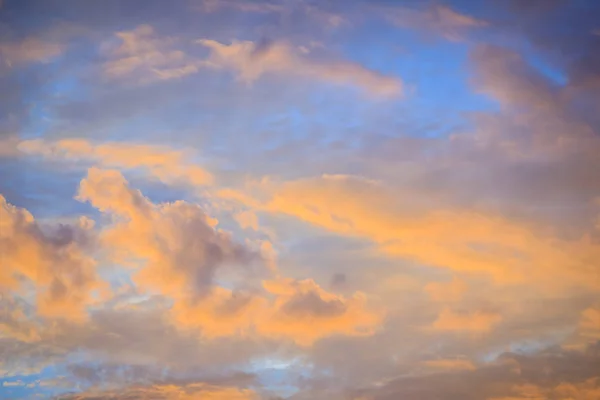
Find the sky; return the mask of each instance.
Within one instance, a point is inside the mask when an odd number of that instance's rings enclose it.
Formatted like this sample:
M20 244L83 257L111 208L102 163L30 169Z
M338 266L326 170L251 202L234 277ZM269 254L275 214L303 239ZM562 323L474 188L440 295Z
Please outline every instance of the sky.
M0 399L136 400L598 400L600 396L600 2L592 0L397 0L104 0L2 0L0 12Z

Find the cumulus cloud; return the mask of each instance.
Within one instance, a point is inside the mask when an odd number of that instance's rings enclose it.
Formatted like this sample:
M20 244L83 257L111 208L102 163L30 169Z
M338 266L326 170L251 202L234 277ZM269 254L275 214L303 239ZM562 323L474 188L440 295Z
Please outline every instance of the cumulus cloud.
M255 293L233 292L220 288L214 290L211 296L204 301L195 303L180 302L173 308L173 315L178 326L190 328L199 328L205 337L214 337L236 335L247 337L255 336L294 342L301 346L310 346L320 339L337 335L348 336L372 336L381 325L384 315L383 310L374 308L368 303L365 294L356 293L351 297L338 296L324 290L311 280L297 281L290 279L263 282L267 293Z
M31 282L36 289L37 310L40 315L48 317L75 318L83 318L86 312L85 307L93 302L93 291L103 288L96 271L96 263L90 252L93 248L93 221L83 217L75 225L40 226L31 213L26 210L9 204L4 197L0 195L0 249L2 253L3 268L0 277L1 289L18 293L26 290L26 283Z
M297 281L289 279L274 280L265 282L265 289L270 293L277 296L270 316L257 327L260 333L267 336L278 337L292 337L299 343L305 345L311 344L317 339L332 335L365 336L373 335L382 322L384 315L383 310L369 309L366 296L360 293L355 293L351 298L346 298L329 293L322 289L312 280Z
M368 308L365 295L357 293L350 298L336 296L325 291L312 281L279 280L264 282L265 293L259 288L232 290L216 285L214 279L218 271L228 265L242 268L240 272L248 274L250 264L261 259L259 253L234 242L230 235L216 228L217 220L208 217L199 206L183 202L154 204L137 190L131 188L120 172L91 168L86 178L81 182L77 199L89 202L100 211L115 216L113 224L102 231L100 236L103 247L111 258L122 265L142 265L132 279L140 289L168 296L175 301L171 313L173 324L183 328L198 328L204 337L214 337L238 335L245 336L256 334L277 339L286 338L303 345L311 345L315 340L332 335L371 335L381 322L383 313ZM309 323L311 330L305 329Z
M283 42L268 43L263 45L248 41L235 41L229 44L225 44L211 39L202 39L197 42L210 50L209 65L216 68L233 70L242 82L251 83L267 73L286 74L311 78L327 83L356 86L369 93L378 96L396 96L402 93L402 81L396 77L386 76L357 64L346 61L322 60L315 60L301 54L299 50L290 44Z
M176 297L190 295L196 296L209 292L216 269L225 264L235 264L246 265L256 256L253 252L234 242L228 233L215 229L218 221L206 215L199 206L181 201L177 202L157 205L152 203L137 190L130 188L128 183L118 171L92 168L88 171L88 176L81 182L78 199L89 202L101 211L122 219L103 232L104 245L114 252L116 259L125 260L143 260L145 266L135 276L136 281L145 287L152 287L161 292Z

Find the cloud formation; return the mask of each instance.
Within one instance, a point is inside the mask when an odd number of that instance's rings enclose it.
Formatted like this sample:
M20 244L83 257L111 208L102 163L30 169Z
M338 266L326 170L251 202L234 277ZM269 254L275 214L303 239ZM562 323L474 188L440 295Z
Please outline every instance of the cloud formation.
M26 290L26 286L29 282L35 286L37 310L40 315L49 317L84 318L86 306L93 302L93 291L101 288L101 283L95 269L95 260L89 255L93 247L93 221L82 217L76 224L45 227L40 226L28 211L9 204L4 197L0 195L0 215L1 227L0 244L3 266L0 281L2 291L17 292Z
M197 73L199 68L203 66L202 62L196 61L180 50L175 49L173 45L177 42L177 38L161 38L156 36L153 27L149 25L141 25L130 31L122 31L115 34L120 43L117 45L107 41L106 50L109 60L103 64L103 72L109 78L127 81L135 78L141 84L157 81L181 78L187 75Z
M248 41L237 41L230 44L225 44L209 39L202 39L197 42L210 50L209 65L216 68L224 68L233 70L241 82L250 83L267 73L289 74L289 75L316 79L328 83L340 85L354 85L371 94L378 96L396 96L402 94L402 82L397 78L383 75L351 62L330 60L312 60L302 54L301 50L285 42L266 43L262 45Z
M141 260L146 264L134 278L145 287L154 287L163 293L171 296L200 295L205 294L210 288L214 274L221 265L229 263L248 264L255 255L243 246L233 242L227 233L215 229L218 220L210 218L196 205L178 202L156 206L143 196L140 191L130 188L128 183L118 171L92 168L88 171L88 177L81 181L77 198L82 201L88 201L102 212L114 215L117 219L113 226L103 232L103 244L113 252L115 260L126 263Z
M172 4L135 0L107 3L5 0L0 19L0 265L0 398L153 399L418 400L596 399L599 395L600 285L600 180L598 6L593 1L396 3L381 1L195 1Z
M18 150L28 155L40 155L47 159L73 163L81 161L107 167L114 167L126 169L142 168L148 171L150 175L166 183L181 183L193 186L212 184L213 178L209 172L188 160L190 155L185 151L173 149L163 146L129 143L111 143L95 144L83 139L64 139L56 141L47 141L40 139L21 141L17 146Z

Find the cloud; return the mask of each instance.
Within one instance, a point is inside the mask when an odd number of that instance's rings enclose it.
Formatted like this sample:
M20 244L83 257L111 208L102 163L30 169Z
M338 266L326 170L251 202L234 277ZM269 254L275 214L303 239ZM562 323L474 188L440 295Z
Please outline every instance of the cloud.
M436 282L432 282L427 284L424 289L433 301L442 302L455 302L460 300L467 291L468 289L467 285L462 281L455 277L451 282L444 283Z
M401 94L402 84L400 79L375 72L355 63L335 60L317 60L302 54L303 52L284 41L264 44L259 44L249 41L234 41L229 45L210 39L202 39L195 42L209 49L211 55L206 59L198 59L175 47L178 40L174 38L156 38L152 26L142 25L131 31L120 32L116 34L122 43L117 47L110 44L106 45L108 54L112 59L106 62L103 67L104 74L109 78L132 79L142 84L178 78L197 73L201 68L226 69L234 70L241 82L251 83L265 74L272 73L306 77L333 84L357 86L373 96L393 97Z
M569 241L549 236L529 225L497 215L487 215L464 209L432 210L412 208L409 190L394 195L394 189L361 178L341 176L325 176L318 178L297 180L274 185L263 190L272 197L259 208L274 213L288 214L309 223L342 235L364 237L378 244L383 253L424 264L442 267L458 272L475 274L480 273L490 274L498 283L510 284L529 283L534 276L540 286L554 287L566 285L587 286L593 273L588 260L600 251L597 246L584 239ZM572 258L566 254L580 254L581 258Z
M488 22L456 11L446 5L436 5L422 9L418 9L392 6L388 7L381 7L381 12L387 20L397 26L414 29L442 36L449 40L456 41L461 40L464 34L469 30L487 26Z
M234 9L245 12L267 13L274 12L280 13L285 9L285 5L274 2L266 1L259 2L216 0L203 0L201 3L201 7L203 11L211 13L223 8L227 8Z
M17 147L20 141L19 138L13 135L8 136L0 138L0 158L5 158L17 156L20 153Z
M370 308L367 304L367 297L361 293L355 293L352 297L346 298L329 293L322 289L313 280L303 280L281 279L274 281L268 281L264 283L266 290L271 294L277 296L270 316L257 327L261 334L271 337L293 337L298 344L309 345L319 338L334 335L359 336L372 336L382 322L385 315L381 310Z
M549 79L543 76L523 59L519 53L502 47L490 45L480 45L471 52L471 60L476 66L476 76L475 80L478 89L498 100L504 105L510 107L528 107L550 112L560 112L561 108L559 88L552 84Z
M561 383L552 388L545 388L530 384L520 385L515 385L512 390L513 394L505 397L493 397L488 400L520 400L531 399L535 400L556 399L594 400L600 396L600 385L597 379L592 378L581 383Z
M463 359L438 359L436 360L429 360L422 363L427 367L436 370L475 370L475 365L471 361Z
M289 338L302 345L309 345L318 339L335 334L352 335L370 335L381 321L383 314L368 309L365 296L357 292L350 298L339 297L326 292L312 281L281 280L264 282L266 294L254 289L235 291L215 285L214 278L218 271L229 265L242 268L241 273L249 274L248 264L260 259L258 253L234 242L229 234L216 229L217 221L207 216L199 206L181 201L157 205L132 188L119 172L90 168L87 178L81 181L78 199L89 202L103 213L113 214L115 222L101 232L101 242L108 255L121 265L142 265L132 279L140 289L168 296L175 301L171 314L175 324L183 328L198 328L205 338L236 335L246 336L255 332L266 337ZM267 295L275 296L272 303ZM306 324L310 324L312 329L306 330Z
M3 290L18 292L26 290L25 282L31 282L36 289L37 311L40 315L48 317L81 319L85 317L87 305L93 302L93 291L103 288L96 271L96 261L89 255L93 248L93 221L83 217L75 225L40 226L28 211L9 204L4 197L0 195L0 247L3 257L3 267L0 276L0 284Z
M143 84L173 79L178 79L197 72L205 63L196 60L174 47L178 40L171 37L162 38L156 37L153 26L148 25L140 25L133 30L118 32L114 35L118 38L118 44L111 41L104 43L105 52L110 59L103 64L103 74L110 79L116 79Z
M581 314L581 318L579 324L579 329L582 336L589 340L594 341L600 340L600 309L591 307L584 310Z
M88 201L102 212L109 213L121 219L103 232L103 242L118 260L143 260L144 267L135 276L135 280L144 287L154 288L165 294L176 297L195 296L207 293L210 289L213 277L217 269L224 264L234 264L247 265L255 258L256 254L233 241L228 233L215 229L218 220L208 217L199 206L181 201L156 205L152 203L137 190L130 188L128 183L118 171L90 168L87 177L81 181L78 197L80 201Z
M270 14L274 14L278 15L282 18L287 18L296 13L300 13L317 22L334 28L348 22L344 14L330 11L321 5L317 6L306 1L297 1L284 3L269 1L250 1L240 0L236 1L224 0L202 0L200 9L204 12L209 13L213 13L223 9L236 11L242 13Z
M209 297L200 302L193 303L179 302L173 307L173 317L178 326L186 328L199 328L205 338L236 335L244 337L261 337L294 342L301 346L310 346L320 339L336 335L351 336L371 336L382 323L384 315L383 310L376 309L369 305L364 294L356 293L351 297L338 296L325 291L313 281L309 280L300 281L282 278L278 280L263 282L267 293L254 293L234 292L221 288L216 288Z
M77 400L107 399L116 400L125 399L129 400L142 399L171 400L193 400L197 399L216 400L258 400L257 395L251 390L213 386L200 383L183 386L177 386L172 384L156 385L145 387L141 386L112 391L92 391L84 393L79 393L71 395L61 395L60 399Z
M583 352L542 351L538 354L528 355L519 355L512 353L505 353L500 356L498 361L473 369L449 369L441 373L406 376L395 379L373 387L350 391L350 398L364 398L376 400L390 400L400 398L410 400L414 399L429 400L440 398L451 400L477 400L484 399L488 400L547 399L565 399L569 398L587 400L597 395L598 383L592 368L598 364L598 356L592 347Z
M237 75L239 80L246 83L250 83L269 73L293 75L316 79L327 83L356 86L373 95L386 97L400 95L402 91L402 82L397 78L380 74L355 63L344 61L322 60L315 60L303 55L290 44L283 42L270 43L263 45L248 41L234 41L229 45L208 39L203 39L196 42L210 49L210 55L207 61L214 68L233 70Z
M244 211L234 215L235 219L241 227L245 229L250 228L256 231L259 231L258 218L254 212L248 211Z
M41 139L23 140L16 146L20 151L28 155L40 155L46 159L72 163L81 161L85 163L114 168L131 169L141 168L147 171L153 176L165 183L181 183L193 186L207 185L213 183L213 177L208 171L190 161L190 152L170 148L165 146L130 143L124 143L112 142L96 144L84 139L64 139L56 141L49 141Z
M46 62L62 54L65 50L66 46L57 42L47 41L40 38L33 37L29 37L19 41L9 42L0 42L0 59L9 66L15 66L21 64L41 62Z
M488 332L503 319L499 313L481 311L473 313L457 313L448 308L444 308L432 325L433 329L441 331L481 333Z
M7 180L0 237L11 266L0 271L0 373L6 381L34 382L43 398L66 389L79 391L82 398L252 397L289 399L466 400L513 399L594 399L598 397L598 211L600 151L596 74L597 24L593 4L582 13L570 2L486 5L482 8L455 4L380 8L367 2L218 2L211 14L195 12L198 2L185 9L134 0L117 9L80 4L67 6L35 0L27 7L6 4L9 20L25 21L28 8L40 11L34 27L67 16L89 26L92 34L69 43L69 51L40 62L24 61L2 78L8 112L1 129L39 140L8 139L0 143ZM447 74L432 76L410 102L360 103L327 83L354 87L385 98L401 94L401 80L375 72L391 66L422 70L433 59L448 67ZM71 214L88 206L73 203L65 172L77 173L94 166L80 184L79 198L95 207L96 224ZM121 174L138 173L163 182L160 193L138 191ZM172 141L202 148L202 162L188 149L147 144L154 132L168 132ZM200 203L156 200L176 198L169 185L202 187ZM386 21L414 31L464 41L460 44L415 42L413 32L387 26ZM88 135L130 136L119 142L90 141ZM22 38L32 37L28 27L5 21ZM397 44L411 54L408 64L392 55ZM85 139L51 140L74 131L84 132ZM328 48L345 53L340 59L321 58ZM450 103L437 89L447 85L453 89ZM208 47L191 44L189 38L208 38ZM353 29L334 29L342 21ZM220 176L217 183L203 165ZM238 381L229 371L244 371Z
M270 306L267 299L259 294L240 291L233 291L220 287L212 288L211 293L200 301L191 301L184 299L177 302L172 309L172 317L175 324L184 329L199 329L201 336L207 338L213 338L227 336L252 337L256 326L260 326Z

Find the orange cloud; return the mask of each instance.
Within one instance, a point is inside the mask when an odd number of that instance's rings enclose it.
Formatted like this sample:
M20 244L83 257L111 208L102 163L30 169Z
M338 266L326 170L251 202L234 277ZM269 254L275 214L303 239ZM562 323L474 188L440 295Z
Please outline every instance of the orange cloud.
M0 271L0 287L5 290L18 291L22 288L22 277L35 285L37 298L37 311L41 316L80 319L85 318L86 308L93 300L92 291L101 289L102 285L95 271L96 262L89 254L90 231L94 222L82 217L76 225L60 225L43 229L28 211L8 204L4 197L0 195L0 251L3 265Z
M200 329L202 336L211 338L225 336L248 336L254 333L256 325L260 325L269 307L268 299L255 294L233 291L219 287L214 287L209 295L202 299L195 301L188 299L182 299L176 302L171 310L171 314L176 325L180 327Z
M140 261L144 266L134 277L137 283L144 287L154 288L162 293L175 297L190 295L194 296L205 294L210 288L215 270L224 264L239 264L246 265L256 257L255 253L232 241L228 233L215 229L218 220L208 217L199 206L181 201L155 205L139 191L131 188L119 171L90 168L87 177L81 181L78 197L80 201L88 201L95 207L118 218L112 226L103 231L102 238L104 246L111 251L116 260L125 261Z
M114 222L101 233L103 247L120 263L132 262L143 266L132 276L139 288L158 292L174 300L171 314L176 325L187 328L198 328L205 337L257 334L275 338L289 338L302 345L308 345L320 338L336 334L353 335L371 335L382 320L383 313L368 310L365 296L357 293L349 299L325 292L312 280L296 281L283 279L264 282L265 293L253 293L226 289L213 284L213 277L218 269L227 264L245 267L259 257L257 253L233 242L228 234L216 229L217 221L207 216L199 206L181 201L165 204L154 204L139 191L131 188L119 171L91 168L81 183L77 199L89 202L101 211L115 216Z
M410 193L397 193L376 182L349 176L324 176L319 178L299 180L265 186L265 191L271 194L271 199L258 206L263 210L290 215L312 224L340 234L367 238L378 244L383 252L393 256L409 259L422 264L449 268L453 271L490 274L497 282L514 284L535 281L538 286L553 287L581 286L598 289L598 272L593 266L594 260L600 257L600 247L584 238L580 240L567 240L550 236L541 229L496 215L488 215L461 209L441 209L427 210L409 201Z
M145 386L129 387L113 391L90 391L78 394L69 395L60 397L68 400L84 400L102 398L121 399L130 399L139 398L161 400L259 400L257 395L253 390L218 386L201 383L195 383L186 385L166 384L158 384L151 386Z
M422 363L427 367L436 370L453 370L451 371L460 370L476 370L475 365L471 361L464 359L440 359L436 360L429 360Z
M493 312L486 312L482 311L473 313L456 313L448 308L444 308L439 315L437 319L433 322L432 327L434 330L443 331L449 331L473 333L484 333L489 331L502 320L501 315Z
M512 390L514 395L503 397L497 397L489 398L489 400L544 400L549 399L572 400L595 400L600 398L600 381L597 377L576 383L561 383L551 388L537 386L532 384L518 385L514 386Z
M248 210L241 212L234 215L234 218L241 228L245 229L248 228L258 231L259 228L258 223L258 217L251 211Z
M128 169L141 168L146 170L153 176L166 183L181 183L195 186L211 184L213 180L212 174L187 160L192 156L187 152L160 146L112 142L101 144L94 144L84 139L65 139L53 142L40 139L22 141L18 145L18 149L25 154L42 156L49 159L75 162L80 161L85 161L106 167Z
M180 327L199 329L204 337L208 338L237 335L242 336L251 336L256 334L269 338L290 340L302 346L309 346L319 339L334 335L359 336L368 336L373 334L383 321L384 312L370 308L364 295L358 292L349 298L335 295L325 291L312 280L297 281L290 278L264 282L266 294L235 292L215 286L209 295L198 301L179 300L174 305L171 311L175 324Z
M309 345L320 338L333 335L362 336L368 336L373 334L383 321L384 313L379 310L368 309L366 296L360 293L355 293L351 298L346 298L329 293L322 289L313 280L304 280L281 279L263 282L265 289L271 294L276 296L274 307L269 311L270 315L257 326L258 332L269 337L291 337L298 343L302 345Z
M40 329L39 325L27 317L24 305L13 298L1 298L0 303L0 315L3 315L0 319L0 337L5 338L10 338L15 339L20 342L30 343L35 342L40 340L39 329Z
M454 302L459 301L467 290L467 286L464 282L460 280L455 277L451 282L445 283L436 282L432 282L426 285L424 289L431 299L438 302Z
M588 308L581 313L581 318L579 324L579 329L582 335L587 338L593 340L600 340L600 309L596 308Z

